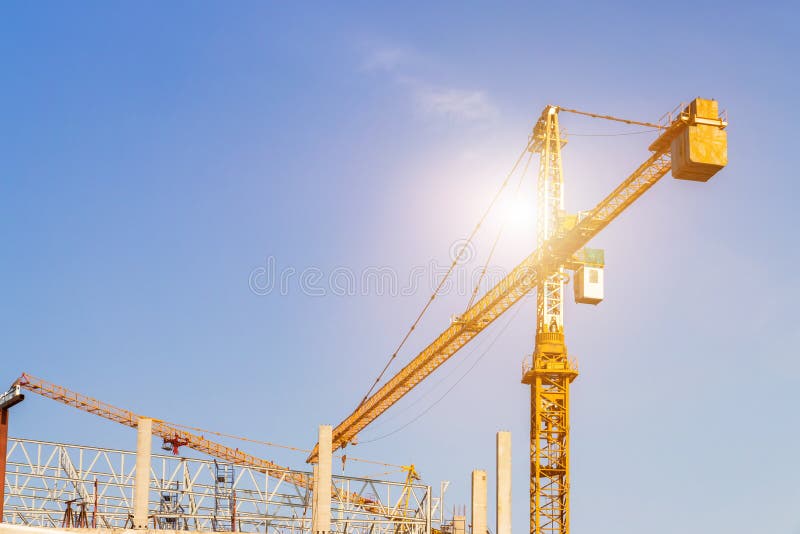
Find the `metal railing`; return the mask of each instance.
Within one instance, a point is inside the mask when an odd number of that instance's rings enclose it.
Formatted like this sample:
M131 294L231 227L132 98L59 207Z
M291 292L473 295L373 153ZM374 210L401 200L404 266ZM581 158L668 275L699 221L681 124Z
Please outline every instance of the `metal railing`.
M527 354L522 361L522 376L526 375L534 370L534 356L531 354ZM550 370L557 371L571 371L578 372L578 363L577 358L569 358L565 363L567 364L561 368L554 367Z

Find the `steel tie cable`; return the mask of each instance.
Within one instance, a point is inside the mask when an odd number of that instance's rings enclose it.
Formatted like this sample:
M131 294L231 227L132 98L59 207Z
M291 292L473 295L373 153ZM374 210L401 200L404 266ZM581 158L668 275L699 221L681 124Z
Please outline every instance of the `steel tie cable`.
M529 149L532 143L532 139L530 139L520 154L486 209L466 241L461 247L456 255L444 277L440 282L395 350L382 370L358 405L357 409L362 406L384 375L429 308L430 306L458 263L467 247L472 241L474 237L493 208L497 200L514 174L525 154Z

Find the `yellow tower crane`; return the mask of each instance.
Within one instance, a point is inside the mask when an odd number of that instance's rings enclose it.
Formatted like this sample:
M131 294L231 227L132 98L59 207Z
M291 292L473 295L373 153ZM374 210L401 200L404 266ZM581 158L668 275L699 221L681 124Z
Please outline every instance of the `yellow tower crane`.
M720 115L716 101L699 98L665 115L659 124L631 121L553 106L546 107L535 126L527 149L539 154L537 249L485 294L394 376L364 401L333 430L333 450L356 442L359 433L534 288L537 292L537 322L535 348L529 362L523 365L523 382L531 387L530 468L530 530L532 534L569 534L569 386L578 374L577 365L569 359L564 339L563 298L566 270L575 271L576 301L597 304L603 297L597 290L602 281L602 255L584 246L670 170L675 178L705 182L727 164L727 119ZM592 209L575 216L565 216L561 151L565 142L558 121L559 110L659 129L659 137L649 146L650 156L613 191ZM318 450L318 443L307 460L315 461Z

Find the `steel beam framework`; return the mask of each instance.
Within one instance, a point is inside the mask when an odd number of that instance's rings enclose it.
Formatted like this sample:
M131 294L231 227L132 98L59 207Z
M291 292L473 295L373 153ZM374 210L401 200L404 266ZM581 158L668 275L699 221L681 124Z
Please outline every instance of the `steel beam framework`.
M4 522L34 526L59 527L69 521L73 526L83 521L90 527L123 528L130 525L132 511L135 468L135 452L10 438L7 462ZM273 470L269 475L251 466L231 465L235 509L221 517L215 494L215 461L153 454L150 482L149 524L152 528L208 531L219 530L222 524L226 530L280 534L311 532L311 489L293 482L311 477L310 473L287 471L281 475ZM436 511L442 512L440 498L432 498L430 486L352 477L333 476L333 491L341 498L332 500L332 532L344 534L430 534ZM348 499L349 495L360 496L375 503L370 510L366 510L361 499ZM76 514L82 509L85 513L85 520L66 512L68 508Z

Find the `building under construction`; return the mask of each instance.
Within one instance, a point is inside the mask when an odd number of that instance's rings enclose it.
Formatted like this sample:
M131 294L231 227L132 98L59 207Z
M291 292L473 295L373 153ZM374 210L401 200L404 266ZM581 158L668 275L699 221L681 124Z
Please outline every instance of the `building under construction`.
M192 428L142 416L29 374L7 377L10 387L0 400L0 476L4 478L0 534L51 531L55 529L114 529L246 532L368 534L394 533L511 534L511 454L509 433L497 433L496 525L487 526L487 473L473 471L469 510L450 513L444 505L446 483L423 484L414 466L402 466L406 480L394 481L332 475L333 454L347 445L356 445L360 433L481 333L527 294L536 293L535 345L522 365L520 380L530 391L530 534L567 534L570 530L570 386L578 374L578 365L567 349L564 312L565 286L571 282L576 303L596 305L603 300L604 251L587 247L592 239L670 171L674 178L705 183L727 164L726 116L714 101L699 98L678 106L652 123L547 105L533 126L525 148L470 236L470 241L515 173L537 165L537 247L493 287L478 296L479 282L465 311L454 316L447 328L391 378L380 375L356 409L335 426L319 426L319 442L309 449L307 465L293 469L210 440ZM563 151L568 139L558 120L565 112L649 128L655 137L641 161L632 162L633 172L594 207L574 213L565 212ZM9 437L9 421L26 394L36 394L137 430L136 451L111 450L88 444L72 445ZM438 293L439 286L409 329L410 335ZM202 454L201 460L180 455L184 447ZM161 440L162 454L152 453L154 439ZM454 258L451 272L460 259L463 248Z

